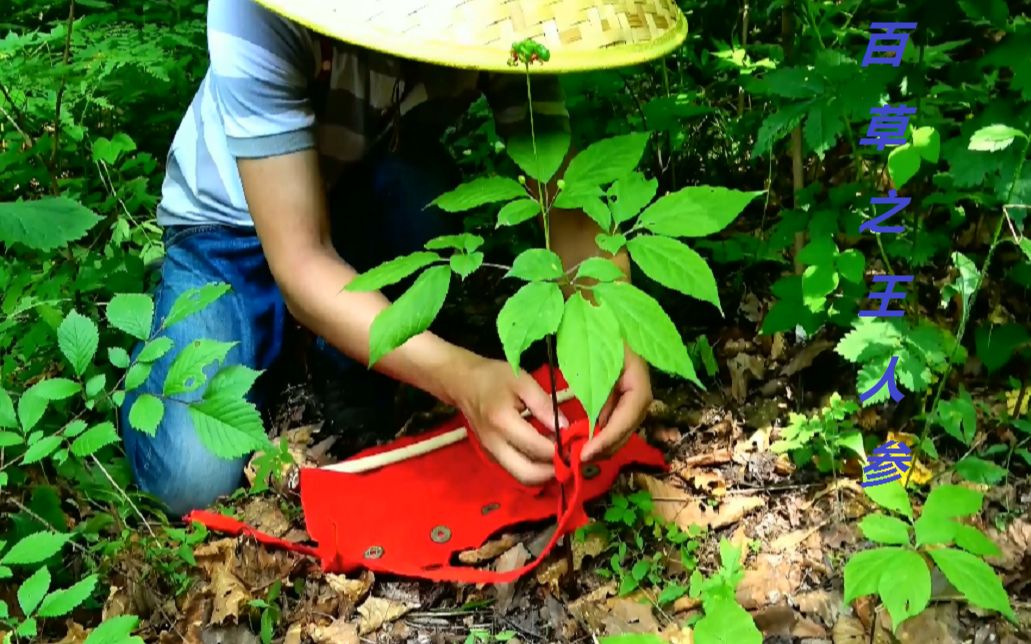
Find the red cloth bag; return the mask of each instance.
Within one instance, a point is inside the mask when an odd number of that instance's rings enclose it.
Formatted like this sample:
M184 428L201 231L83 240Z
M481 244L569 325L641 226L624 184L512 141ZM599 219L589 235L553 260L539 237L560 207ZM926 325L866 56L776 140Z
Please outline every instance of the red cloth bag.
M427 580L480 583L507 583L531 571L549 554L558 539L588 522L582 504L603 495L611 487L622 468L632 465L666 468L663 454L635 435L612 457L595 463L581 464L580 453L588 438L588 422L583 408L575 399L560 406L571 425L560 433L570 459L569 467L555 454L556 479L540 487L525 487L486 455L472 431L461 441L429 453L368 472L353 475L315 468L301 469L300 490L307 531L317 545L313 547L288 542L257 531L232 518L206 511L193 511L185 520L197 521L219 532L250 535L260 542L317 557L326 572L349 573L361 569ZM557 520L557 529L538 559L516 570L501 573L454 565L451 560L458 552L479 547L494 534L517 525L549 519ZM460 414L432 431L361 452L355 459L420 442L468 424ZM549 377L546 368L533 374L546 390ZM534 419L538 431L551 435ZM559 389L566 385L558 373Z

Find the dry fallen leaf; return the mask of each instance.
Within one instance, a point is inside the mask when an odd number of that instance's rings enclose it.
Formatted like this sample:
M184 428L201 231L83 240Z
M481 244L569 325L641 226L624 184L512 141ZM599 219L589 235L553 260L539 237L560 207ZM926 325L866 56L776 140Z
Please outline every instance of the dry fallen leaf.
M795 595L794 600L800 612L812 618L816 618L824 624L828 626L835 624L843 608L843 598L841 592L832 592L824 590L816 590Z
M925 485L933 478L933 474L919 459L914 457L912 463L912 474L907 472L910 482L917 485ZM899 441L911 448L917 443L918 436L912 434L899 432L888 431L886 441Z
M618 635L632 633L653 633L659 631L659 625L652 613L651 605L647 600L633 595L627 597L610 599L606 604L607 612L602 619L605 635Z
M719 497L726 494L727 487L727 483L722 474L715 471L695 469L683 469L676 472L678 476L700 493L714 497Z
M367 595L371 588L374 582L374 574L370 571L364 571L358 579L350 579L343 575L327 573L325 577L329 586L342 597L353 605L355 605Z
M550 559L537 568L535 574L535 578L538 584L548 589L554 595L558 595L561 581L568 572L569 564L567 557L563 556L559 556Z
M791 360L781 371L781 375L786 376L791 376L800 371L809 367L817 357L827 350L835 346L834 342L827 340L817 340L807 345L794 356Z
M687 530L693 525L709 528L719 528L734 524L750 511L764 505L764 500L758 496L734 495L725 497L717 511L709 506L703 498L689 495L679 488L663 481L642 473L635 473L634 480L638 486L648 491L652 497L654 511L665 520L676 523L682 529Z
M764 361L759 357L744 353L739 353L726 362L731 375L731 395L739 403L746 399L748 391L748 384L751 378L762 379L764 372Z
M957 603L952 602L931 605L921 613L902 622L896 635L901 644L922 644L926 642L933 642L937 644L960 644L962 640L959 634L960 628Z
M768 544L769 550L773 552L787 552L795 550L813 534L821 529L827 522L825 521L809 528L796 530L782 535L778 537Z
M863 626L859 619L849 616L842 616L835 624L831 632L833 644L867 644L867 635Z
M341 619L337 619L327 626L321 626L313 624L309 624L308 635L317 644L359 644L360 640L359 635L359 628L354 624Z
M460 553L458 557L461 563L469 565L474 565L493 560L505 552L509 550L516 544L517 540L514 535L506 534L497 539L489 541L478 548L473 550L467 550Z
M65 637L53 644L81 644L87 639L88 635L87 631L79 624L73 620L66 621L67 631ZM4 637L0 631L0 642Z
M252 598L245 586L227 566L214 568L210 583L213 600L211 620L213 624L222 624L229 618L235 618L239 616L241 610Z
M746 571L736 591L737 600L747 611L777 603L795 593L801 584L803 574L801 557L794 553L790 556L765 553L761 553Z
M674 613L681 613L694 610L701 607L702 603L700 599L684 595L673 602L672 609Z
M686 468L710 466L726 464L732 460L733 452L728 448L723 448L707 453L693 456L683 460L682 463Z
M602 553L609 542L601 531L587 531L583 538L574 538L571 545L573 557L574 570L581 570L584 560L588 557L596 557Z
M304 629L302 623L294 623L289 626L285 635L283 644L302 644L302 641L304 633Z
M675 623L670 625L659 635L670 644L694 644L693 629L690 627L680 625Z
M518 569L527 563L530 557L530 553L523 544L519 543L504 553L495 561L494 568L495 572L506 572ZM503 616L508 610L514 597L515 582L495 585L496 600L495 609Z
M257 496L250 499L240 511L240 520L260 531L276 537L281 537L287 533L291 527L289 522L277 503L273 498L265 496Z
M360 616L358 627L358 634L363 636L379 629L385 624L400 618L412 609L409 605L396 601L375 597L369 597L358 609Z
M822 639L827 636L827 631L821 626L797 613L789 606L783 603L761 609L753 615L756 625L763 633L765 637L776 636L794 638L817 638Z

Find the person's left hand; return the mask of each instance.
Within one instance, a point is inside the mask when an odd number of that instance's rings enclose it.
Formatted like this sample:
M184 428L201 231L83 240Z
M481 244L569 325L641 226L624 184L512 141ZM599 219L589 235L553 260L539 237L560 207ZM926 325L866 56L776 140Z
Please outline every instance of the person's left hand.
M627 348L625 352L624 369L600 415L594 436L585 446L582 453L582 460L586 462L609 456L625 444L643 420L653 399L648 365L641 357Z

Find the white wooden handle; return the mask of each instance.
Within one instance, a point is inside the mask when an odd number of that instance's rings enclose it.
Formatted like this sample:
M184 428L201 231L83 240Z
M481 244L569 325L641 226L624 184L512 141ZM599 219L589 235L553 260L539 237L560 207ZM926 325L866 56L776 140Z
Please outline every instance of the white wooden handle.
M359 473L366 472L423 455L461 441L467 437L469 430L465 427L460 427L454 430L438 435L432 438L392 450L356 459L352 459L335 464L321 467L320 469L344 473ZM572 391L567 389L557 391L557 398L560 405L574 398ZM520 414L527 418L530 414L529 410L525 410Z

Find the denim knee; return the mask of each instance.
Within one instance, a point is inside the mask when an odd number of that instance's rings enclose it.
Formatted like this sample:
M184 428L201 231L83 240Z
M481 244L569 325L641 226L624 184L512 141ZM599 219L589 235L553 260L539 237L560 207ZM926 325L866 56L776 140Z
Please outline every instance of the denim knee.
M195 509L207 508L218 498L232 493L239 486L246 460L242 458L227 460L215 456L201 443L184 404L167 403L165 414L153 438L133 429L128 422L127 412L132 402L127 400L121 411L125 451L137 485L145 492L154 496L163 503L172 515L181 516Z

